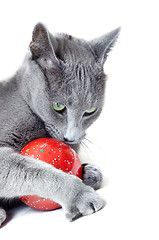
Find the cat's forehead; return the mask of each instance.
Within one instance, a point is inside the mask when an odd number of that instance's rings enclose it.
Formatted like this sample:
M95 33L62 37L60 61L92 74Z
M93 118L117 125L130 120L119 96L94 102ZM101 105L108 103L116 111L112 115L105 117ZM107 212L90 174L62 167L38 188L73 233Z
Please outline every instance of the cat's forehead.
M55 42L55 37L54 39L54 43L52 42L54 45L55 52L58 57L59 58L69 65L71 65L75 63L76 62L83 63L85 66L86 64L89 65L95 63L95 57L93 51L92 51L90 46L87 41L81 40L83 39L78 39L70 35L64 34L58 34L56 38L56 45Z
M84 66L79 65L75 65L73 70L66 73L59 83L58 88L54 93L56 92L56 100L63 104L64 103L70 106L75 107L81 106L82 104L88 108L93 106L97 104L103 98L105 86L105 75L102 73L97 75L92 72L91 69Z
M90 86L86 86L85 88L81 88L79 85L75 84L72 82L71 82L68 84L63 86L58 93L58 97L56 94L57 98L55 100L67 106L67 107L74 108L74 109L77 108L77 109L81 108L81 109L86 107L89 108L96 104L98 99L97 100L98 95L95 90L94 88L93 92L90 88Z
M104 80L105 76L103 71L103 67L96 62L95 57L88 43L83 40L77 39L69 35L61 34L56 39L56 43L52 42L54 45L54 49L57 57L61 60L63 67L62 77L58 80L58 84L56 90L53 85L53 92L56 93L56 100L65 102L70 105L74 105L83 103L83 104L87 103L89 106L103 96L104 86Z

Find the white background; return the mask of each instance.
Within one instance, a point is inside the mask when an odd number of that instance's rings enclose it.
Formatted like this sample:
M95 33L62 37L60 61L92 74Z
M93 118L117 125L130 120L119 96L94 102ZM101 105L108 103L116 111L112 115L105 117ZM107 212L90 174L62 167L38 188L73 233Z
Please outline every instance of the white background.
M97 213L70 223L65 219L63 210L48 212L37 212L27 207L23 209L12 212L10 219L0 231L0 238L28 239L38 238L59 239L94 239L98 238L110 240L119 239L148 239L159 240L159 232L159 161L159 78L158 61L159 55L159 24L158 1L134 0L135 1L105 0L92 1L87 0L73 1L48 0L38 1L6 1L1 2L0 11L0 79L5 78L13 74L19 67L27 50L31 37L33 27L39 21L44 22L51 32L65 32L81 38L91 39L101 35L119 26L123 27L120 37L105 65L105 71L109 76L106 91L106 104L102 115L98 121L89 129L88 133L94 143L87 152L88 156L85 160L95 162L101 167L105 177L104 186L98 193L107 201L106 207Z

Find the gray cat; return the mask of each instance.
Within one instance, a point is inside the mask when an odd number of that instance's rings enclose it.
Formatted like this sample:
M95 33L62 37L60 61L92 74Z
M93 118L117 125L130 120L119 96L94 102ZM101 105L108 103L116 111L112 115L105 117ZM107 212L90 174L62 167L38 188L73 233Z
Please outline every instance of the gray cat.
M3 200L13 199L23 195L38 195L44 198L49 198L61 204L66 213L66 217L71 221L81 216L91 214L101 209L103 205L103 201L95 191L100 186L101 176L100 171L96 168L89 165L84 165L84 177L83 181L76 177L72 176L54 168L50 165L32 158L20 155L19 152L27 143L35 139L43 137L50 137L58 139L65 142L73 147L80 143L84 139L86 130L99 116L103 108L105 84L106 76L103 71L103 66L109 51L114 45L121 29L117 29L99 38L89 42L84 40L78 39L66 34L57 34L54 36L48 32L47 28L43 24L39 23L34 28L32 40L30 44L28 52L22 65L13 77L5 81L0 81L0 189L0 225L6 220L6 212L2 206Z

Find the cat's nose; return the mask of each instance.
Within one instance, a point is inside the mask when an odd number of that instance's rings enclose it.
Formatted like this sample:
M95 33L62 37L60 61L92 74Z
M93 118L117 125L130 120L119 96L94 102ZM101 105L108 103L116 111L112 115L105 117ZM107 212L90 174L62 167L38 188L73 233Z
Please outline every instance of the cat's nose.
M67 137L64 137L64 141L68 143L73 143L74 141L74 140L66 138Z

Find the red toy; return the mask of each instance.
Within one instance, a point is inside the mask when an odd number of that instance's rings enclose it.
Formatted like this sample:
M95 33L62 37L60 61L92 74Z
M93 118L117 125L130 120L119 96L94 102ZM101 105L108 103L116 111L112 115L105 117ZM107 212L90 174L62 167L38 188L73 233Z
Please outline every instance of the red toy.
M58 140L50 138L41 138L36 140L35 140L26 145L21 151L20 153L25 156L29 156L45 162L52 165L52 166L65 172L69 174L71 174L75 175L80 178L82 177L82 169L80 161L77 155L73 149L66 144ZM59 204L54 202L49 199L42 198L37 196L24 196L20 198L24 203L33 208L41 210L52 210L60 207L60 205Z

